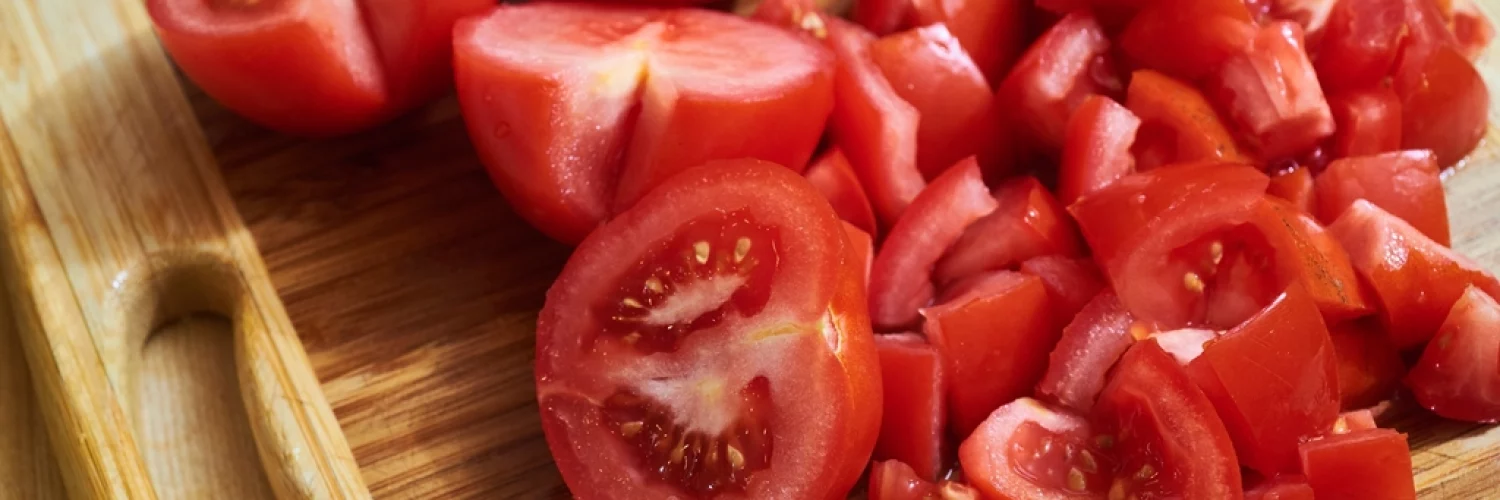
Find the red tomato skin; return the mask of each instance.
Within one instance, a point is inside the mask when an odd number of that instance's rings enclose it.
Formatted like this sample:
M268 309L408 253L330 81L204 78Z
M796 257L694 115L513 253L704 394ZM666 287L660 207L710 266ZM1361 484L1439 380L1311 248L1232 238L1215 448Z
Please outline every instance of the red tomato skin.
M874 37L858 26L835 18L827 18L828 42L836 54L835 101L830 125L835 141L849 158L882 223L892 225L927 183L917 167L917 140L919 113L915 108L897 95L871 58L870 47Z
M1366 156L1395 151L1401 147L1402 113L1401 100L1394 90L1386 86L1379 86L1370 89L1354 90L1330 95L1329 101L1337 129L1333 141L1335 157Z
M1416 498L1410 454L1405 435L1389 429L1370 429L1308 441L1302 444L1299 451L1303 470L1317 499L1411 500Z
M1302 25L1288 21L1276 21L1260 29L1250 47L1224 61L1216 78L1221 100L1249 142L1256 147L1264 158L1273 159L1294 157L1310 150L1335 132L1335 123L1306 50Z
M290 134L317 137L337 136L372 126L388 117L389 88L382 78L381 62L355 2L286 2L221 11L202 1L152 0L146 4L161 42L180 68L209 95L229 109L261 125Z
M1317 179L1319 217L1325 221L1332 222L1357 200L1364 199L1399 217L1438 243L1447 246L1450 239L1446 200L1435 156L1429 151L1417 150L1335 160Z
M1070 413L1053 410L1033 399L1022 397L994 411L959 447L959 459L964 475L987 499L1010 500L1065 500L1076 497L1072 493L1033 483L1031 479L1018 472L1019 464L1012 463L1011 440L1024 423L1034 423L1046 431L1062 436L1066 440L1082 443L1091 437L1088 420Z
M965 295L923 310L926 320L922 331L948 362L947 371L953 381L965 381L948 385L950 421L955 435L968 435L995 409L1030 392L1045 370L1046 355L1053 347L1059 335L1046 308L1048 299L1045 287L1038 277L1001 270Z
M937 481L942 464L941 455L946 419L946 381L943 359L938 350L917 334L902 334L876 335L875 343L881 365L885 407L879 436L874 453L875 460L897 460L910 465L919 477L927 481Z
M868 289L869 278L872 264L874 259L874 241L870 234L844 220L843 224L849 245L849 261L859 275L861 289Z
M848 422L800 437L792 428L777 428L778 457L804 453L821 458L811 467L776 461L749 482L748 496L792 491L810 498L841 498L864 469L880 427L881 389L879 366L863 303L857 272L845 257L844 234L838 219L810 186L787 168L757 160L737 160L708 164L673 177L642 200L638 207L623 213L585 239L570 258L558 280L550 288L537 325L536 377L544 431L560 471L571 490L582 497L607 492L614 498L663 498L680 490L655 482L646 482L617 464L634 459L616 435L600 423L597 406L579 395L606 396L613 386L601 376L596 349L579 336L596 333L599 320L593 307L582 306L613 290L617 279L626 272L620 252L641 252L658 232L675 230L681 221L721 210L752 209L759 223L780 227L781 249L775 280L797 279L772 288L767 310L804 324L828 323L829 329L805 339L796 360L805 370L766 373L786 383L772 382L775 410L788 419L815 410L823 420ZM798 398L797 389L810 387L814 379L828 388L827 394ZM817 443L797 451L800 442ZM801 406L816 400L815 408Z
M1406 366L1402 360L1399 352L1372 318L1368 318L1331 325L1329 331L1338 362L1338 374L1341 409L1350 411L1373 406L1392 397L1406 372Z
M1420 346L1436 333L1453 305L1472 283L1493 296L1500 295L1500 281L1477 264L1432 240L1404 221L1365 200L1358 200L1327 229L1348 251L1351 261L1379 300L1381 325L1398 349L1405 350Z
M1326 90L1335 93L1339 91L1375 88L1389 73L1400 50L1405 34L1406 9L1405 0L1341 0L1334 6L1317 48L1313 53L1319 78Z
M1405 380L1407 386L1411 387L1419 403L1441 416L1457 420L1490 423L1500 421L1500 306L1493 297L1471 285L1453 307L1434 340L1428 344L1419 360Z
M1057 196L1063 205L1070 205L1078 199L1099 190L1134 171L1135 159L1130 150L1142 121L1128 109L1106 96L1093 95L1086 98L1069 120L1065 131L1058 176Z
M945 22L988 82L1000 82L1025 47L1027 4L1022 0L910 0L912 5L910 16L918 26Z
M1310 168L1303 166L1297 166L1290 169L1277 173L1271 177L1267 194L1284 200L1304 213L1312 214L1316 212L1316 193L1313 173Z
M1088 302L1063 330L1059 342L1050 355L1047 370L1037 388L1037 393L1044 398L1052 399L1071 409L1086 413L1091 409L1100 390L1104 387L1109 370L1135 341L1130 332L1134 319L1118 300L1113 291L1105 289Z
M1295 282L1299 282L1327 321L1340 321L1373 313L1374 305L1364 290L1345 250L1309 215L1279 200L1268 199L1254 207L1250 222L1259 232L1273 252L1275 261L1272 269L1276 287L1283 289Z
M1441 49L1455 49L1458 42L1445 23L1446 17L1438 3L1433 0L1403 0L1405 17L1404 27L1406 32L1390 74L1397 92L1404 96L1409 90L1418 86L1423 77L1424 69L1432 55Z
M1046 148L1056 149L1062 145L1067 121L1086 96L1107 91L1092 73L1101 66L1099 60L1107 60L1110 42L1095 18L1086 12L1073 12L1054 25L1024 53L1001 84L995 98L1003 109L1011 110L1013 120Z
M854 3L852 15L853 21L877 36L883 36L897 31L912 11L912 0L861 0Z
M869 307L874 324L884 331L915 325L920 318L918 309L927 306L935 294L930 276L934 265L948 247L960 238L967 226L996 208L996 202L983 183L978 165L971 157L951 168L924 190L892 228L876 255L872 268Z
M938 263L933 273L933 280L941 284L949 284L981 272L1010 268L1024 261L1038 256L1056 254L1067 256L1078 256L1082 254L1082 247L1073 224L1066 216L1063 208L1046 188L1033 177L1022 177L1005 182L994 191L997 206L994 210L968 227Z
M1020 271L1041 278L1051 300L1051 309L1059 329L1068 324L1083 307L1106 286L1102 274L1091 260L1054 254L1032 258L1021 264Z
M822 193L842 219L870 235L876 234L878 228L873 209L858 178L844 153L835 146L809 166L804 173L805 178L818 190Z
M1250 48L1256 30L1243 0L1156 0L1149 3L1132 18L1120 35L1119 42L1126 57L1138 67L1156 70L1183 79L1196 80L1210 75L1231 56Z
M1406 149L1430 149L1437 155L1438 165L1445 167L1455 165L1477 147L1488 125L1489 91L1473 65L1454 49L1445 47L1435 51L1420 68L1411 85L1396 88L1402 99L1402 147Z
M871 44L870 54L895 92L918 111L920 117L917 133L917 166L926 179L932 179L963 158L975 155L987 162L996 161L999 153L987 151L1000 141L993 140L1000 134L1000 126L988 83L945 24L941 22L886 36Z
M1141 70L1135 72L1127 91L1127 107L1143 121L1134 145L1137 149L1154 146L1164 148L1166 157L1162 159L1147 158L1138 153L1136 158L1138 170L1146 170L1167 163L1206 161L1246 161L1233 137L1213 107L1200 91L1184 83L1156 71Z
M483 13L495 7L495 2L488 0L431 0L414 2L409 0L359 0L371 38L380 56L393 110L404 111L438 98L453 88L453 25L462 18Z
M1486 15L1476 7L1475 3L1471 1L1461 1L1454 9L1449 24L1451 30L1454 34L1461 52L1469 61L1477 61L1492 40L1495 36L1495 27Z
M1130 348L1121 359L1090 413L1094 432L1098 434L1116 435L1116 449L1133 449L1135 445L1152 449L1160 463L1166 464L1161 474L1174 484L1165 485L1168 495L1189 498L1239 499L1243 497L1242 479L1230 437L1207 397L1196 387L1176 360L1161 349L1154 340L1147 339ZM1120 435L1125 428L1133 429L1129 436Z
M1234 443L1242 464L1266 475L1297 470L1297 448L1301 440L1319 435L1329 428L1339 413L1338 367L1334 348L1317 307L1301 288L1295 285L1259 313L1205 346L1202 354L1189 365L1189 372L1216 409Z

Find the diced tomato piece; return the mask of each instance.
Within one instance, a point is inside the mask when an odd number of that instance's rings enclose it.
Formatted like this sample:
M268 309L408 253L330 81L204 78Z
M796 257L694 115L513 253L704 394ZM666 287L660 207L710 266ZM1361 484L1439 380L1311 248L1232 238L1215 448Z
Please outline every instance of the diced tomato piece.
M1041 278L1051 300L1051 309L1056 320L1055 324L1060 328L1072 321L1075 315L1101 290L1105 287L1104 279L1094 262L1085 258L1077 258L1054 254L1031 258L1020 265L1021 272Z
M1317 499L1410 500L1416 498L1410 453L1405 435L1389 429L1369 429L1305 442L1299 447L1302 469Z
M1402 0L1405 5L1404 31L1406 36L1402 40L1390 75L1399 94L1404 95L1411 89L1421 84L1424 69L1431 57L1441 49L1457 49L1457 40L1446 24L1446 17L1438 3L1433 0Z
M974 221L996 209L996 202L982 181L977 163L971 157L952 167L922 192L892 228L878 252L873 264L869 295L871 319L877 328L889 330L912 326L919 320L918 309L928 305L935 293L930 277L935 263Z
M1149 3L1129 21L1119 39L1125 56L1139 67L1159 71L1182 79L1195 80L1211 75L1229 58L1249 48L1255 35L1255 29L1249 12L1242 0L1156 0Z
M1132 493L1144 498L1192 498L1237 499L1242 497L1242 480L1230 437L1209 400L1193 383L1180 365L1151 339L1137 343L1123 356L1091 412L1093 432L1106 437L1118 459L1119 472L1109 490L1123 492L1115 498L1126 498Z
M1445 47L1435 51L1420 68L1412 83L1404 87L1398 84L1397 91L1402 96L1402 147L1408 149L1431 149L1437 156L1438 164L1445 167L1456 164L1478 145L1488 125L1489 93L1484 81L1473 65L1454 49Z
M1138 170L1146 170L1164 164L1212 160L1245 161L1234 139L1213 107L1199 91L1184 83L1157 72L1142 70L1134 73L1128 90L1127 107L1143 121L1134 145ZM1150 151L1155 154L1146 154L1142 151Z
M917 166L926 178L932 179L963 158L976 155L984 162L997 161L996 154L988 150L999 144L1000 126L988 83L945 24L937 23L887 36L874 42L870 48L871 59L880 67L893 90L917 110L920 117L917 135Z
M852 18L858 24L876 35L881 36L897 31L912 13L912 0L859 0L854 2Z
M1047 309L1048 297L1040 278L1001 270L964 295L921 311L927 319L922 331L948 362L947 373L954 382L948 385L950 419L956 435L968 435L996 408L1030 392L1045 371L1047 355L1057 342L1059 334Z
M1395 347L1373 318L1368 318L1331 325L1329 331L1338 359L1339 396L1343 410L1352 410L1370 407L1391 398L1406 372L1406 367Z
M1314 492L1304 476L1296 474L1278 474L1270 479L1264 480L1245 492L1245 500L1314 500Z
M1335 160L1317 179L1319 217L1325 221L1332 222L1357 200L1364 199L1399 217L1420 230L1431 239L1445 246L1450 242L1446 200L1435 157L1430 151L1403 151L1372 156L1354 157Z
M1452 308L1433 341L1429 343L1418 362L1407 377L1406 382L1422 405L1447 418L1476 422L1500 422L1500 306L1494 297L1471 285Z
M871 58L870 47L874 40L873 36L856 25L834 18L827 18L828 40L836 55L835 101L830 126L836 142L848 157L881 221L886 224L892 224L926 185L916 163L917 133L919 121L919 112L895 92Z
M848 241L847 256L850 265L859 273L861 288L868 289L869 279L874 256L874 242L870 234L844 220L843 224Z
M1135 340L1130 331L1136 321L1122 306L1113 291L1106 289L1089 301L1063 330L1060 340L1050 355L1048 368L1037 388L1038 394L1056 401L1070 408L1086 413L1093 405L1098 393L1105 385L1107 373Z
M1398 150L1401 146L1402 112L1400 97L1389 86L1378 86L1370 89L1353 90L1329 96L1329 103L1337 126L1333 142L1334 156L1341 157L1372 155Z
M1311 169L1303 166L1296 167L1277 173L1270 178L1270 183L1267 191L1269 195L1281 198L1304 213L1314 214L1316 205L1316 195L1314 179Z
M1026 129L1026 133L1040 141L1044 147L1055 149L1062 145L1067 122L1075 110L1088 95L1108 92L1104 80L1116 79L1108 70L1109 40L1093 16L1085 12L1073 12L1054 25L1024 53L1000 86L997 95L998 103L1013 114L1012 120Z
M878 228L873 209L858 178L844 153L835 146L808 167L804 174L808 181L824 195L842 219L852 224L868 234L875 235Z
M916 334L897 334L877 335L875 343L880 360L884 390L884 408L881 433L875 448L874 457L878 460L898 460L912 466L921 478L931 481L937 480L941 465L941 449L946 421L946 382L943 359L937 349Z
M1206 345L1220 336L1218 331L1198 328L1183 328L1169 331L1150 334L1149 337L1155 340L1162 350L1171 355L1179 364L1186 366L1202 354Z
M1331 13L1314 55L1318 75L1325 88L1334 93L1338 91L1375 88L1389 73L1401 47L1406 31L1406 0L1339 0Z
M1084 418L1062 411L1052 409L1031 398L1020 398L997 409L959 446L959 458L965 477L989 499L1065 499L1094 490L1099 494L1107 487L1114 467L1100 448L1093 444L1089 424Z
M1128 109L1106 96L1094 95L1087 97L1068 121L1060 163L1057 196L1063 204L1071 204L1081 197L1092 193L1133 172L1136 160L1131 152L1141 120Z
M913 4L912 17L918 26L942 22L947 24L952 32L988 81L998 83L1012 66L1024 47L1026 32L1025 22L1028 4L1023 0L909 0Z
M1346 252L1328 232L1309 215L1277 200L1268 200L1255 207L1250 223L1264 240L1274 262L1275 287L1281 289L1295 282L1300 282L1326 319L1336 321L1364 315L1372 311L1373 305L1363 289Z
M1358 200L1329 228L1329 232L1348 250L1351 261L1379 299L1382 326L1398 349L1409 349L1425 343L1436 333L1452 307L1470 285L1478 286L1492 296L1500 295L1500 281L1477 264L1425 236L1411 225L1365 200Z
M1021 177L1007 182L994 191L998 206L993 212L969 226L935 268L933 279L939 283L951 283L959 279L985 271L1009 268L1033 257L1055 254L1077 256L1082 254L1081 244L1073 224L1065 214L1064 209L1044 186L1033 177Z
M1329 434L1345 434L1357 431L1378 428L1374 414L1370 409L1360 409L1342 413L1335 422Z
M1314 69L1306 53L1303 29L1299 24L1288 21L1277 21L1260 29L1250 47L1226 60L1218 73L1217 83L1221 102L1249 140L1266 159L1277 159L1293 157L1311 149L1334 132L1335 123Z
M1298 442L1320 435L1330 427L1339 412L1338 367L1334 348L1317 306L1298 285L1294 284L1268 307L1204 347L1203 353L1190 364L1189 372L1216 409L1234 443L1242 464L1266 475L1296 470Z
M1495 36L1496 32L1495 27L1486 15L1470 0L1458 0L1454 6L1452 16L1449 22L1450 29L1454 34L1460 50L1465 57L1472 61L1478 60Z

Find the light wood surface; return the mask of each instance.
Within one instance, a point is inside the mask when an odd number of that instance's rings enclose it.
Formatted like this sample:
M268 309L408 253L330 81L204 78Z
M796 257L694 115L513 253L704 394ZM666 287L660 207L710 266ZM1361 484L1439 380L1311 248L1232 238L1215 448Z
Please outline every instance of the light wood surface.
M230 239L235 256L255 261L249 235L259 246L269 277L299 335L371 493L380 498L545 498L566 496L540 433L531 375L533 326L543 293L567 256L567 248L547 241L518 218L492 188L470 146L451 99L368 133L329 141L303 141L272 134L238 119L189 87L192 112L185 110L137 12L115 0L113 12L78 17L125 19L124 28L93 27L131 32L129 70L109 73L127 80L92 77L86 94L131 93L154 104L122 103L103 96L87 105L61 99L44 102L64 109L69 132L136 134L128 138L69 142L54 125L41 139L128 159L128 168L165 164L190 165L192 182L217 186L213 173L200 168L215 161L249 233L194 233L202 246ZM1425 498L1496 497L1500 482L1500 428L1445 422L1403 406L1392 421L1412 435L1417 482ZM156 335L131 385L137 399L152 391L169 391L194 402L213 401L213 395L195 391L226 382L222 366L194 360L225 357L225 347L198 337L222 337L226 324L196 317ZM1448 182L1455 246L1495 271L1500 268L1500 140L1493 131L1483 152ZM6 34L15 10L33 13L85 0L25 0L0 8L0 76L0 109L6 114L0 152L0 182L9 187L18 174L35 175L44 165L15 160L17 143L37 154L35 125L49 122L6 108L16 94L9 58L18 35ZM55 241L58 255L80 245L82 221L59 222L76 197L48 201L33 195L30 212L13 208L17 202L7 198L7 225L20 213L31 213L35 243ZM121 249L112 247L54 257L51 266L87 262L89 267L21 281L5 268L6 282L21 285L49 278L83 289L72 303L78 318L92 318L87 275ZM211 421L222 437L186 453L216 452L244 442L227 413L180 416L178 422ZM160 462L149 452L133 460L154 478L166 478L173 464L192 464L179 455ZM224 229L240 224L220 197L200 206ZM146 447L176 439L166 428L134 432L135 445ZM215 470L252 472L241 462L226 459L188 472L189 476ZM174 388L170 372L194 372L205 384ZM12 389L0 364L0 403L25 398ZM1483 67L1490 82L1500 82L1500 61L1492 50ZM171 133L158 148L140 148L140 134ZM40 307L33 298L16 317L36 323ZM214 159L205 158L192 115L201 123ZM168 212L194 200L158 200L151 207ZM124 127L112 126L125 113L152 116ZM252 296L278 316L274 295L257 293ZM49 468L19 470L46 485ZM160 188L117 177L138 190L162 195ZM0 424L30 417L0 409ZM113 113L86 109L102 101L120 107ZM41 363L40 376L59 378L57 367ZM53 35L68 40L101 36L92 32ZM73 399L127 401L132 399L95 395ZM26 141L14 140L20 123L27 125ZM267 321L285 335L285 320ZM1482 6L1494 14L1496 2L1483 0ZM82 323L60 331L86 331ZM181 189L172 179L152 179ZM0 462L0 475L15 470ZM99 477L115 470L97 466ZM66 149L50 158L77 153Z

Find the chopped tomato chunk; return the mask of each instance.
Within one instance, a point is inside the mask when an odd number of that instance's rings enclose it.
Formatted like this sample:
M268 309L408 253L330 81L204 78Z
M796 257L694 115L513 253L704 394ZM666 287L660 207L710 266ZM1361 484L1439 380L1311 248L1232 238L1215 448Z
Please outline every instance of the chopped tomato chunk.
M1375 88L1389 73L1398 54L1406 34L1406 0L1340 0L1333 8L1317 48L1313 53L1319 78L1325 88L1336 93L1340 91Z
M1399 353L1374 318L1364 318L1331 325L1329 331L1338 360L1338 375L1341 406L1345 411L1371 407L1392 397L1407 369Z
M882 430L874 451L875 458L897 460L911 465L921 479L936 481L941 467L941 451L946 421L946 379L943 359L939 351L917 334L899 334L877 335L875 343L881 365L885 404L882 421Z
M1081 245L1074 225L1065 214L1064 209L1046 188L1032 176L1010 180L994 191L998 208L969 226L937 265L933 277L939 283L951 283L961 278L985 271L1010 268L1032 257L1055 254L1077 256L1082 254Z
M1357 200L1364 199L1399 217L1420 230L1431 239L1445 246L1449 244L1449 230L1446 201L1435 157L1430 151L1405 151L1371 156L1345 158L1333 161L1317 179L1319 216L1323 221L1332 222Z
M1104 387L1108 371L1136 340L1130 331L1135 323L1134 318L1126 311L1112 291L1106 289L1089 301L1063 330L1060 340L1052 352L1047 370L1036 391L1040 394L1078 411L1086 412L1092 407L1099 391Z
M1447 418L1478 422L1500 422L1500 306L1494 297L1470 285L1449 313L1434 339L1427 347L1405 381L1422 405Z
M920 117L917 133L917 167L930 180L963 158L977 154L983 162L994 162L996 154L987 150L998 143L1000 128L989 85L946 25L938 23L886 36L873 43L869 51L876 65L880 67L893 90L917 110Z
M1108 60L1109 40L1093 16L1085 12L1075 12L1065 17L1051 28L1025 52L1001 85L997 95L998 103L1013 114L1012 119L1024 128L1028 135L1040 141L1047 148L1055 149L1062 145L1067 122L1075 110L1088 95L1107 92L1109 82L1115 80Z
M1296 166L1290 169L1277 173L1271 177L1267 194L1283 199L1304 213L1313 214L1316 208L1316 193L1313 173L1309 167Z
M1134 144L1138 169L1146 170L1165 164L1213 160L1244 161L1235 140L1215 110L1202 93L1185 83L1154 71L1142 70L1133 75L1128 91L1127 107L1143 121Z
M1410 453L1405 435L1389 429L1369 429L1307 441L1301 444L1299 451L1303 471L1317 498L1380 500L1412 500L1416 498Z
M1243 0L1157 0L1143 3L1147 5L1131 19L1120 36L1120 43L1126 56L1139 67L1160 71L1186 80L1195 80L1211 75L1230 57L1250 47L1255 36L1255 28Z
M805 170L804 176L829 202L841 218L870 235L876 234L878 228L873 209L858 178L844 153L836 147L824 154Z
M1333 140L1333 153L1337 157L1373 155L1398 150L1401 146L1402 114L1400 97L1390 87L1381 86L1364 90L1352 90L1341 93L1330 95L1329 100L1337 130Z
M1311 149L1334 132L1335 122L1306 52L1302 25L1287 21L1278 21L1260 29L1250 47L1226 60L1219 71L1217 81L1221 101L1247 138L1266 159L1292 158Z
M1060 163L1057 195L1062 204L1071 204L1081 197L1092 193L1133 172L1136 162L1131 152L1141 121L1133 112L1106 96L1092 95L1085 99L1067 123Z
M837 62L834 83L834 103L830 127L836 142L848 157L882 223L893 224L926 184L917 166L917 136L919 112L895 92L871 57L870 50L874 37L858 26L838 19L828 18L828 43L834 50Z

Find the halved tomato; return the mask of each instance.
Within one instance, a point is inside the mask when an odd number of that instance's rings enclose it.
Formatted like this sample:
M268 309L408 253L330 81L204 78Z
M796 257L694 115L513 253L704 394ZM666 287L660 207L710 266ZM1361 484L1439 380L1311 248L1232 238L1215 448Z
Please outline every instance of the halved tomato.
M926 320L922 331L947 361L949 378L955 382L948 385L950 418L957 436L967 435L998 407L1030 392L1046 370L1047 353L1052 350L1060 335L1047 308L1049 300L1044 286L1039 278L1009 271L999 271L986 277L961 296L921 311Z
M1339 395L1342 409L1349 411L1373 406L1392 397L1406 371L1406 367L1395 347L1373 318L1363 318L1358 320L1331 325L1329 331L1338 362Z
M881 365L884 405L881 432L874 451L875 460L896 460L910 465L919 477L927 481L937 481L942 465L942 445L945 440L947 383L943 358L936 348L915 333L877 335L875 342Z
M1299 449L1303 471L1317 498L1377 500L1412 500L1416 497L1410 452L1405 435L1393 430L1377 428L1330 436L1302 443Z
M921 26L936 23L946 23L965 50L988 81L998 84L1023 50L1026 36L1027 4L1024 0L910 0L912 5L909 18L915 25ZM861 3L878 0L861 0Z
M1136 341L1130 330L1136 322L1120 303L1113 291L1105 289L1088 302L1062 331L1061 338L1049 357L1048 367L1036 391L1042 397L1052 399L1079 412L1087 412L1093 405L1098 393L1105 384L1107 374L1119 358Z
M1001 84L996 97L998 103L1013 114L1011 121L1024 128L1023 132L1040 141L1045 148L1056 149L1062 145L1067 122L1075 110L1088 95L1105 94L1120 81L1115 74L1109 56L1110 42L1094 17L1083 10L1070 14L1054 25L1024 53Z
M536 383L543 428L558 468L576 495L653 499L739 492L750 497L781 495L823 499L847 492L863 470L879 429L881 377L856 270L846 257L844 232L835 214L812 187L789 169L753 159L705 165L674 176L581 243L548 293L537 323Z
M852 224L869 235L877 234L878 226L872 206L858 178L844 153L839 148L835 147L825 153L808 167L804 174L807 180L822 193L842 219Z
M1133 74L1127 93L1127 107L1143 121L1133 146L1138 169L1145 170L1166 164L1202 161L1246 161L1229 131L1215 110L1202 93L1187 84L1155 71L1141 70Z
M947 284L984 271L1011 268L1030 258L1045 255L1059 254L1067 256L1078 256L1082 254L1082 248L1074 225L1065 214L1064 209L1046 188L1033 177L1022 177L1008 181L994 190L994 195L998 206L991 212L968 227L937 264L932 277L937 283Z
M977 163L971 157L951 168L924 190L892 228L878 252L873 264L870 288L870 312L874 323L883 330L892 330L915 325L919 318L918 309L929 305L936 293L930 277L934 265L951 244L957 241L969 225L995 209L996 203L982 181Z
M1372 155L1399 150L1401 145L1402 115L1400 97L1389 86L1379 86L1366 90L1352 90L1329 96L1329 102L1337 128L1333 141L1333 152L1336 157Z
M870 48L875 39L870 33L854 24L831 17L827 20L828 43L837 55L837 72L835 80L835 103L830 127L836 142L849 158L882 223L893 224L926 184L917 164L919 112L896 93L872 59Z
M296 135L333 136L365 129L440 96L451 88L453 79L450 35L456 20L493 8L493 0L428 0L249 1L151 0L145 3L164 47L187 76L222 105L263 126Z
M1284 200L1304 213L1311 214L1315 213L1316 206L1316 195L1314 177L1311 169L1303 166L1296 166L1290 169L1278 172L1271 177L1267 193Z
M1124 53L1137 67L1154 70L1189 80L1196 80L1211 75L1231 56L1241 52L1250 46L1255 35L1255 28L1244 0L1154 0L1136 2L1145 6L1129 21L1120 37L1120 44Z
M989 499L1064 499L1107 488L1113 465L1100 447L1095 445L1088 421L1073 414L1052 409L1033 399L1022 397L997 409L959 446L959 460L966 478Z
M1334 6L1318 45L1313 54L1320 82L1331 92L1374 88L1388 75L1401 48L1406 32L1406 0L1341 0Z
M1340 410L1338 372L1335 350L1318 309L1299 284L1294 284L1262 311L1204 346L1202 354L1191 362L1188 372L1213 405L1228 431L1242 464L1268 476L1278 473L1297 471L1298 442L1322 434L1332 425Z
M1081 197L1092 193L1133 172L1135 168L1135 159L1131 152L1141 121L1136 115L1110 98L1102 95L1093 95L1086 98L1068 121L1058 172L1057 198L1065 205L1071 204Z
M1237 123L1248 142L1258 149L1262 157L1272 160L1296 157L1308 151L1334 133L1335 123L1312 64L1307 56L1302 25L1289 21L1276 21L1260 29L1251 45L1227 59L1217 73L1214 86L1219 93L1219 101Z
M1083 307L1106 286L1104 278L1095 264L1087 258L1078 258L1057 254L1032 258L1021 264L1020 271L1041 278L1051 300L1051 311L1058 329L1068 324Z
M1399 217L1420 230L1431 239L1446 246L1450 240L1446 200L1435 156L1429 151L1419 150L1388 153L1371 156L1343 158L1332 162L1316 181L1318 193L1318 215L1324 222L1331 222L1357 200L1364 199Z
M1381 324L1398 349L1409 349L1422 345L1436 333L1452 307L1472 284L1492 295L1500 295L1500 281L1477 264L1425 236L1413 226L1365 200L1358 200L1329 228L1329 232L1347 249L1354 268L1358 270L1379 300Z
M1306 478L1298 474L1279 474L1269 479L1263 480L1245 492L1245 500L1314 500L1314 493Z
M1471 285L1455 304L1434 338L1408 376L1406 382L1422 405L1447 418L1477 422L1500 422L1500 306L1493 297Z
M996 162L998 153L989 151L999 144L1000 126L988 83L945 24L938 23L890 35L875 41L870 48L872 59L879 66L893 90L917 110L920 117L917 133L917 166L927 179L932 179L963 158L977 155L983 164Z
M522 216L557 240L574 244L612 213L625 209L657 183L676 172L708 160L749 157L767 160L801 170L816 147L833 100L833 59L827 49L804 37L728 14L694 9L667 10L564 3L534 3L496 7L488 16L462 20L455 29L456 69L463 115L480 156L503 193ZM777 130L776 134L744 135L743 130Z

